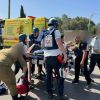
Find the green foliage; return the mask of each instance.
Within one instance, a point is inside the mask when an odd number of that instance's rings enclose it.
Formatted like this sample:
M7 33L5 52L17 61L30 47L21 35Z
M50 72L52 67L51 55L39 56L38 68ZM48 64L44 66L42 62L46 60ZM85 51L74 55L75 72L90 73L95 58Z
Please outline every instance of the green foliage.
M26 18L26 14L24 13L24 9L22 5L21 4L20 14L20 18Z
M61 27L63 23L62 24L62 19L60 17L56 17L57 21L58 19L59 25L59 29L62 33L62 28Z
M89 19L84 17L80 17L72 18L69 17L65 14L63 14L62 17L57 17L58 21L60 24L59 25L59 29L61 30L90 30L88 31L93 32L95 29L95 23ZM90 28L91 29L89 29L89 28Z
M100 24L99 22L96 26L96 28L100 28Z

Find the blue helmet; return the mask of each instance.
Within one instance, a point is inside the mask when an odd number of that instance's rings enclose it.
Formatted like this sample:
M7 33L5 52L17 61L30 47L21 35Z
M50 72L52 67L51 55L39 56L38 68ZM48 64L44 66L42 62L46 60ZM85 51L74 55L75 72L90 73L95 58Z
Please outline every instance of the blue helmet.
M35 33L39 32L39 28L33 28L33 33Z
M57 19L55 18L50 18L48 24L48 26L55 26L53 27L57 28L59 24L58 23Z
M27 39L27 35L25 34L21 34L19 37L19 41L24 43L25 45L25 40Z

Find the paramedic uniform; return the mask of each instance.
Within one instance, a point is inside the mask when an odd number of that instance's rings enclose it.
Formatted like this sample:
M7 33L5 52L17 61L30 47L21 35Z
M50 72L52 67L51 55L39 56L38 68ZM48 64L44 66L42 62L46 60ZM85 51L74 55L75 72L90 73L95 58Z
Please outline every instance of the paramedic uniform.
M43 40L44 46L45 47L44 54L45 60L46 74L47 72L46 78L46 82L47 92L52 94L52 71L54 68L56 75L57 73L57 89L58 95L63 96L64 86L64 78L60 77L59 69L61 68L61 63L58 62L57 57L60 53L61 55L61 52L58 48L58 46L56 42L56 39L61 38L61 32L60 34L59 30L56 30L52 28L47 29L49 30L51 34L46 35Z

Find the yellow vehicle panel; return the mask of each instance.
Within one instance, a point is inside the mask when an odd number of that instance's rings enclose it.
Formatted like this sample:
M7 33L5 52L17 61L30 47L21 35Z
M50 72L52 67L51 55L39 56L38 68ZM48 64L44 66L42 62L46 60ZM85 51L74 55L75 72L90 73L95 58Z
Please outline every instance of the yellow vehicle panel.
M8 46L12 46L18 43L18 40L4 40L4 42L6 45L4 46L10 47Z
M9 19L5 20L4 32L3 36L4 40L4 46L12 46L14 44L18 42L18 37L19 33L18 35L17 30L20 26L23 26L23 33L28 34L30 34L32 31L33 26L32 25L32 19L28 18L19 18L15 19Z
M41 29L39 30L41 31L45 29L47 29L46 17L45 19L45 17L41 17L39 18L35 18L34 23L34 27Z

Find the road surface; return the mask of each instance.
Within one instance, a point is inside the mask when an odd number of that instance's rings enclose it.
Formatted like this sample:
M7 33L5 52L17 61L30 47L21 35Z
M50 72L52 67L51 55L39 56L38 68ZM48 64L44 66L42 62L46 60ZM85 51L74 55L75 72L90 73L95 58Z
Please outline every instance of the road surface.
M74 78L74 70L72 70L70 76L69 74L67 80L65 80L65 94L68 95L69 99L70 100L100 100L100 71L96 66L95 70L91 76L94 80L95 82L96 83L92 83L92 87L89 89L86 88L86 82L83 76L80 76L80 83L78 84L73 84L71 83L73 78ZM49 100L47 96L47 94L45 90L45 81L40 81L35 79L35 88L29 92L29 96L28 97L27 96L25 100ZM0 100L11 100L11 99L10 95L2 95L4 96L0 96ZM53 100L56 100L56 93L54 93L55 96Z

